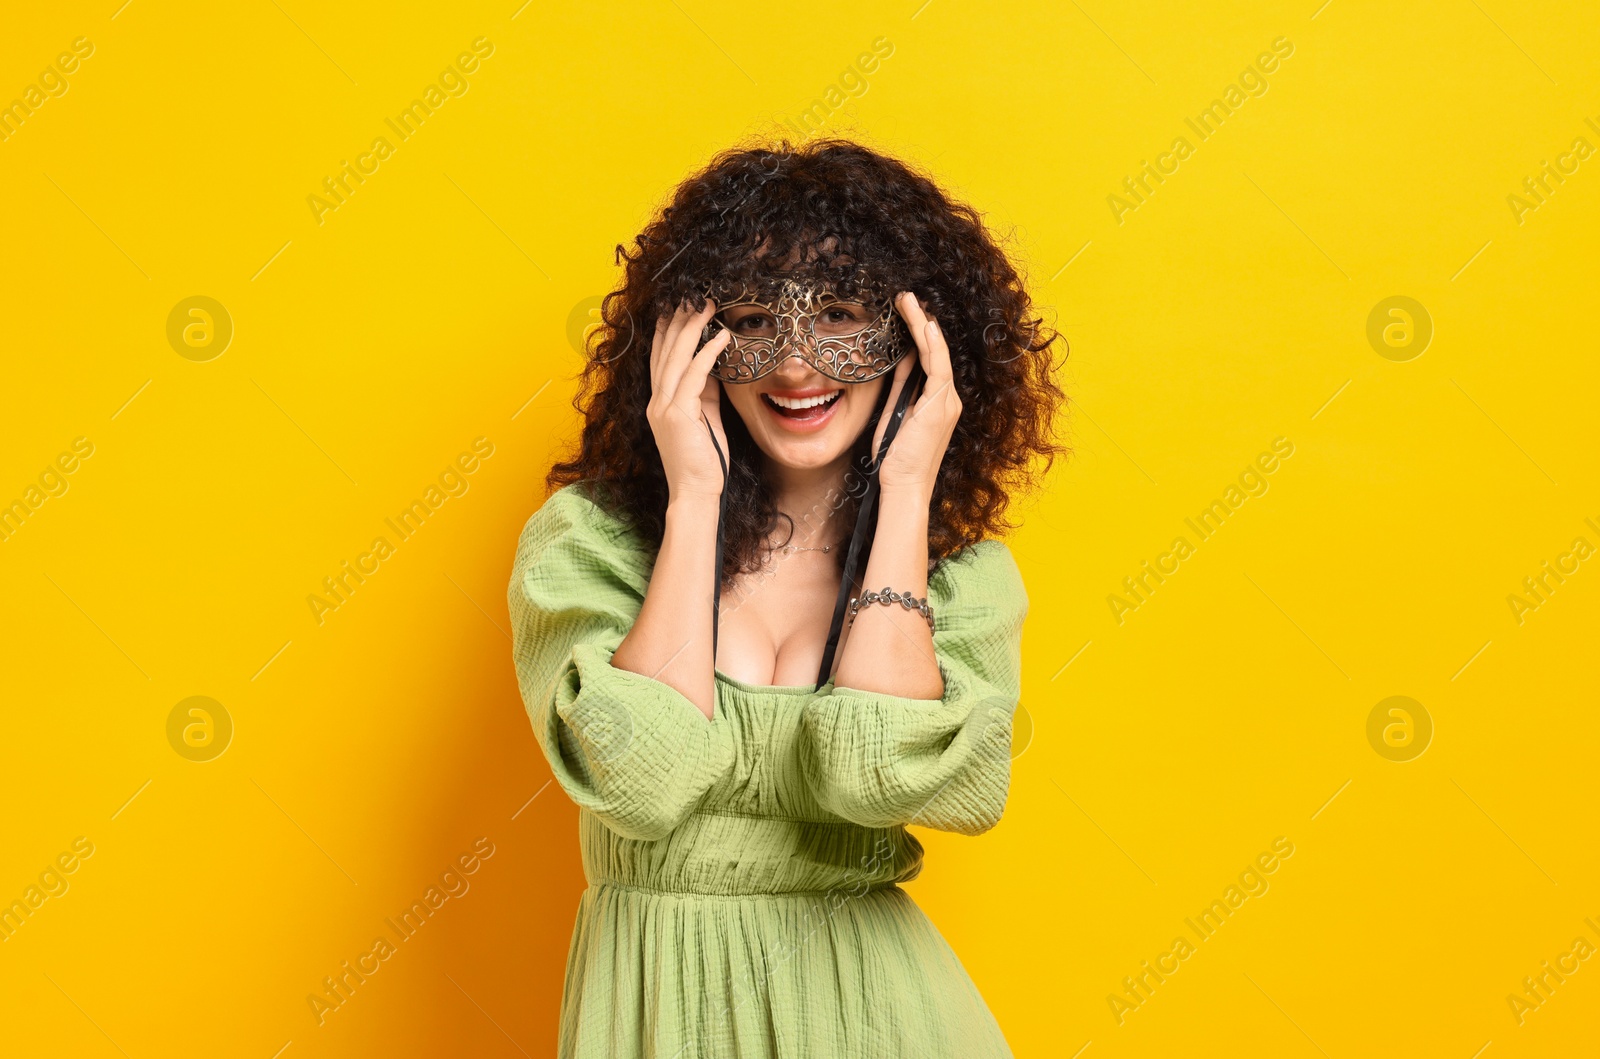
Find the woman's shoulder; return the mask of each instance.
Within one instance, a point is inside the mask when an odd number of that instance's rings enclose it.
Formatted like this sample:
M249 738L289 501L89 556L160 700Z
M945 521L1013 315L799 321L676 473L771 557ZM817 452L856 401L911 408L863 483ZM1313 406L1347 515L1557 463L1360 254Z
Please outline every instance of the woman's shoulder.
M606 566L641 576L648 566L635 536L627 525L598 502L592 489L584 482L576 482L558 489L528 518L520 534L516 564L523 571L542 562L555 561L578 570L585 566Z
M936 610L942 604L965 611L972 608L1004 614L1020 622L1027 612L1029 601L1020 569L1008 545L1000 539L985 539L967 546L941 560L929 578L929 602Z
M554 491L528 519L524 529L525 535L529 529L570 531L575 529L615 536L622 527L620 520L608 512L595 498L595 492L589 482L579 481L564 486Z

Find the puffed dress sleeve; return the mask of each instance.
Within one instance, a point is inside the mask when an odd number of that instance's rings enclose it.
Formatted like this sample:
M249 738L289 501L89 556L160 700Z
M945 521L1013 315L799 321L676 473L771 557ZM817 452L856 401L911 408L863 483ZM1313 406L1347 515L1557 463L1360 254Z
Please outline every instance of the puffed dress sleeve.
M828 685L804 704L802 761L811 790L826 810L865 827L887 827L910 824L975 836L993 827L1002 815L1009 787L1012 720L1020 695L1021 629L1029 605L1021 574L1006 544L986 539L943 561L930 577L928 597L935 616L934 649L945 687L942 699L915 699Z
M573 485L555 492L527 522L520 539L508 594L519 688L538 741L558 783L575 803L625 839L656 840L675 829L734 760L734 745L728 723L720 715L710 721L677 689L644 675L613 667L609 662L641 609L650 564L625 528Z

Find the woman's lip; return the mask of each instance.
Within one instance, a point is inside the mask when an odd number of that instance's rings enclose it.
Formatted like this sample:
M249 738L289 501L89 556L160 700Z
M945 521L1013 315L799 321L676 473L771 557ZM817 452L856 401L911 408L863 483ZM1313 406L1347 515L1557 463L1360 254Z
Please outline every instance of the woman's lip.
M772 396L797 399L828 394L843 388L838 386L814 386L809 388L797 389L769 389L762 392Z
M781 414L774 405L765 400L759 402L777 424L787 431L801 434L821 431L830 421L847 394L841 392L839 397L821 407L821 412L807 419L796 419ZM800 396L814 396L816 392L832 392L827 389ZM790 396L788 392L776 391L781 396Z

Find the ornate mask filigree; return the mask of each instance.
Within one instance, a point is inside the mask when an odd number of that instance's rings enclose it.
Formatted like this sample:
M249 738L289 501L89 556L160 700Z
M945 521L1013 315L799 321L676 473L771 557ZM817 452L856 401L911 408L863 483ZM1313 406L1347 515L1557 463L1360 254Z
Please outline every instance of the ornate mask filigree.
M747 383L767 375L789 356L797 355L829 378L848 383L866 382L888 372L914 346L886 291L861 277L845 290L790 273L779 273L751 281L732 281L716 284L708 294L717 304L718 313L702 334L702 343L709 340L720 326L729 328L732 337L710 373L727 383Z

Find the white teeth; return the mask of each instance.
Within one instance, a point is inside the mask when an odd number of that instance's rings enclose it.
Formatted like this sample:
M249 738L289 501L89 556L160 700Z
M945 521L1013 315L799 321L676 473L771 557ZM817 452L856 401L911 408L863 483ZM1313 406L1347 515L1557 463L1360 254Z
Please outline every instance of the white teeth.
M830 403L838 397L843 391L837 390L830 393L803 398L793 398L783 397L768 393L763 395L770 401L780 407L792 410L800 410Z

